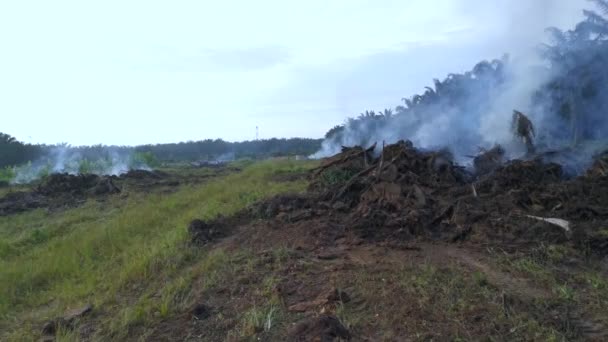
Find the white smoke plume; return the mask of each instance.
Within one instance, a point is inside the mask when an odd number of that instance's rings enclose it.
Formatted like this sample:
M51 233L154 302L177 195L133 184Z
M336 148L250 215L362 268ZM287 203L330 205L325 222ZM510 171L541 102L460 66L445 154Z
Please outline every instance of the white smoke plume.
M339 152L342 146L362 145L367 147L377 142L380 147L383 141L388 144L404 139L412 141L415 146L424 149L448 148L453 154L456 161L462 164L470 164L472 156L499 143L504 147L509 158L517 158L526 154L526 147L521 140L515 139L512 128L512 117L514 109L525 113L534 125L536 133L535 142L541 151L559 150L564 152L551 157L580 172L580 168L588 164L592 155L607 145L584 143L577 147L579 153L570 153L568 149L572 142L569 136L562 133L568 130L569 122L564 116L560 116L547 99L537 96L548 83L562 72L559 68L551 67L541 54L541 42L549 40L544 28L556 22L554 18L559 16L578 18L565 11L580 11L586 3L581 2L562 3L543 1L512 4L499 1L500 13L489 7L497 8L495 3L487 4L488 14L484 20L494 20L503 24L504 35L502 45L513 50L513 56L477 64L471 71L463 74L450 75L427 90L422 97L406 99L409 103L395 109L393 117L364 120L348 120L341 130L330 136L322 143L322 148L311 157L317 158L329 156ZM595 136L601 136L608 124L608 119L596 119L595 124L602 123L601 127L586 127L588 131L598 132ZM597 108L603 108L605 100L594 99ZM597 111L588 117L599 118L601 112ZM589 126L594 124L591 120L579 124Z
M74 148L67 146L55 146L48 149L44 156L30 163L14 168L15 177L11 181L12 184L22 184L29 183L52 173L85 174L110 175L120 175L134 169L151 170L146 160L130 149L107 147L99 147L93 152L80 148Z

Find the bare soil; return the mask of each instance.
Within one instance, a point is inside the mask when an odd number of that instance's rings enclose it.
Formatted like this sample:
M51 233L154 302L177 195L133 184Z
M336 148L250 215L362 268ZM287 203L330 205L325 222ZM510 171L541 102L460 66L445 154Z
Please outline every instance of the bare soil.
M261 202L231 218L222 218L209 222L194 220L188 228L194 245L235 255L247 250L248 256L231 260L229 277L208 287L193 285L196 299L188 311L160 320L152 327L132 330L129 336L154 341L231 341L250 340L273 341L336 341L535 340L603 341L608 339L608 269L605 265L608 253L608 179L601 159L583 176L566 179L559 165L532 158L483 166L483 172L474 173L452 163L449 153L419 151L406 141L385 147L377 158L364 148L345 148L341 154L328 159L310 174L311 187L307 194L286 194ZM569 224L563 227L541 219L558 219Z

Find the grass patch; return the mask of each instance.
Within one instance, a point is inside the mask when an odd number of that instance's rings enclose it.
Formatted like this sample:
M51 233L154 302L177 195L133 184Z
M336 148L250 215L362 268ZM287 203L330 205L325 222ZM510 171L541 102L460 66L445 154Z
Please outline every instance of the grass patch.
M608 317L605 308L608 303L608 281L601 265L603 261L587 258L584 252L578 251L567 245L545 245L541 245L525 253L510 254L502 253L495 254L498 263L503 271L528 280L532 284L548 291L549 297L545 299L535 301L534 306L536 311L542 313L551 311L559 313L554 320L554 325L560 332L555 332L555 340L575 338L580 338L582 329L576 326L577 322L587 320L599 322L604 326L608 326Z
M276 325L280 314L280 309L277 305L270 304L260 307L254 306L243 315L241 332L243 337L248 337L263 332L270 332L272 328Z
M488 340L560 340L566 337L564 333L539 321L527 312L506 307L504 303L502 290L492 286L484 273L465 270L456 264L437 265L432 263L423 262L404 266L389 272L376 272L373 268L360 270L346 278L341 285L353 289L352 297L358 300L338 305L336 314L345 325L354 332L381 331L380 340L398 340L402 338L402 332L421 340L474 340L476 336L488 336Z
M235 336L246 337L250 337L262 333L270 333L272 329L282 324L285 314L282 301L275 291L275 287L280 279L273 275L270 275L263 279L259 287L254 291L253 296L259 300L259 303L255 303L246 311L241 316L240 321L240 325L237 330Z
M0 220L0 331L8 333L7 337L30 336L34 333L14 323L18 317L37 323L62 313L68 308L87 302L99 304L111 303L123 294L135 291L139 293L137 301L123 310L110 326L117 330L144 323L150 317L149 313L157 310L161 316L179 309L187 299L187 278L175 278L161 295L160 304L149 298L152 293L146 292L146 285L171 276L194 262L200 252L185 247L187 223L193 218L210 219L220 214L229 215L261 199L278 193L303 191L307 184L303 181L275 183L267 180L269 175L281 170L299 168L296 161L273 161L249 165L241 172L228 175L196 187L184 187L171 195L153 194L143 197L135 195L106 213L105 207L94 203L60 213L50 214L38 211L5 217ZM226 261L219 255L211 255L200 266L200 273L207 267L213 269ZM213 282L213 276L206 281Z

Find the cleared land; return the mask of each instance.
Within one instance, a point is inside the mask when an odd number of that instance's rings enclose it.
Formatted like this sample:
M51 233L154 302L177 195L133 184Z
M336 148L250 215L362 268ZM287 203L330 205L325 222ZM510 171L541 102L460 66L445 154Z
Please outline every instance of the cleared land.
M214 171L199 169L166 171L174 177L188 173L187 179L199 172L212 175L195 182L141 189L136 187L61 208L40 208L0 217L0 340L38 340L45 323L90 303L94 309L68 325L61 325L53 337L61 341L89 340L296 341L351 339L357 341L444 340L606 340L608 323L608 274L603 257L581 248L567 239L552 239L559 231L526 244L505 244L495 239L482 243L479 233L457 239L410 234L406 236L388 220L382 227L361 227L350 220L366 213L356 208L375 205L373 212L381 213L395 207L394 202L376 201L357 186L343 193L348 195L331 203L358 171L352 165L309 172L317 164L309 162L273 161ZM428 202L435 194L422 186ZM414 192L407 200L418 201Z
M203 275L210 280L221 268L231 266L226 263L228 256L218 251L211 251L189 247L186 227L193 218L209 219L221 214L229 215L263 198L286 191L301 191L306 187L303 180L291 182L271 182L268 178L278 172L300 171L305 166L285 162L257 164L247 167L241 172L222 174L210 181L195 185L184 185L172 193L154 192L125 192L100 199L91 199L77 207L58 211L39 209L18 214L0 217L0 329L3 340L31 340L38 336L45 321L61 315L68 309L91 303L95 308L91 318L94 322L94 336L101 338L128 338L133 327L147 325L180 311L189 304L193 295L190 280ZM59 339L77 338L73 331L59 331ZM211 171L202 169L195 172L206 174Z

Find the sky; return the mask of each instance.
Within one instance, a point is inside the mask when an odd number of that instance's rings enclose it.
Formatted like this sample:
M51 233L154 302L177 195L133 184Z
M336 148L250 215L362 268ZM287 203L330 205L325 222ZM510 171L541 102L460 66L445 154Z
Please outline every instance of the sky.
M0 1L0 130L26 142L51 144L64 142L74 145L106 144L131 145L221 138L230 141L254 140L258 125L260 138L283 137L321 138L328 129L366 110L379 110L400 105L400 98L423 92L433 79L468 70L481 60L499 58L505 53L524 58L547 37L544 29L550 25L569 29L582 18L581 9L591 7L585 0L318 0L296 1L265 0L249 1L159 1L149 0L63 1L19 1Z

